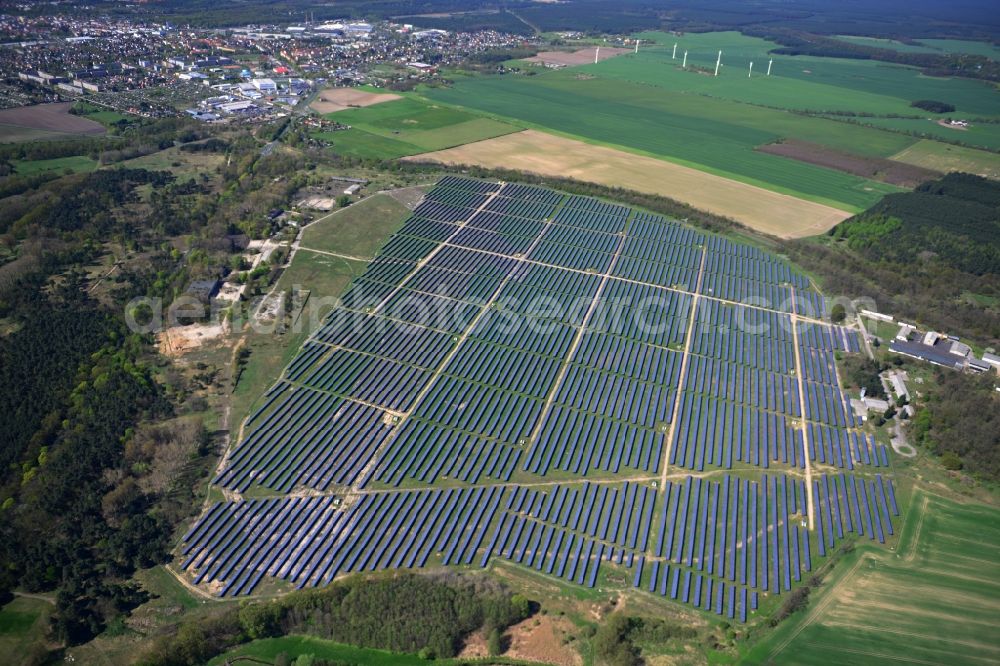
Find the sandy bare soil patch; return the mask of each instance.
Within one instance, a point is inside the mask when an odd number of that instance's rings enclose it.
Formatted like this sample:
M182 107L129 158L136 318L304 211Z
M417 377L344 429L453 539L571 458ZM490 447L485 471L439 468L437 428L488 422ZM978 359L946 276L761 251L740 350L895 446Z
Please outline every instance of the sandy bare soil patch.
M597 46L578 50L574 52L560 51L553 51L541 52L526 60L530 62L538 62L550 65L573 66L594 63ZM600 51L597 55L597 60L602 61L631 51L630 49L613 47L600 47Z
M185 326L177 326L165 329L157 335L157 346L161 354L171 357L182 356L188 352L198 348L203 344L223 337L227 331L226 327L222 324L207 325L199 324L192 324Z
M388 93L375 93L352 88L332 88L323 91L319 94L316 100L312 102L311 108L322 114L331 113L351 108L365 107L394 100L401 99L399 95Z
M389 195L411 210L415 209L423 200L426 191L424 187L409 187L396 189L388 192Z
M804 141L790 139L781 142L764 145L756 149L761 152L790 158L799 161L856 175L863 177L904 187L913 187L925 181L940 177L940 173L926 168L882 158L868 157L836 151L825 146Z
M568 645L563 644L563 637L572 632L573 626L568 620L548 615L537 615L511 627L508 631L509 646L505 653L505 656L528 661L536 661L557 666L580 666L583 662L578 652Z
M779 193L663 160L556 136L533 130L521 132L445 150L404 158L414 161L434 161L454 165L478 165L490 168L510 168L551 176L560 176L669 197L700 209L731 218L759 231L784 238L803 237L822 233L849 217L850 213L830 206Z
M96 135L105 134L104 126L92 120L67 113L73 104L67 102L44 104L0 110L0 124L10 125L27 128L77 134Z

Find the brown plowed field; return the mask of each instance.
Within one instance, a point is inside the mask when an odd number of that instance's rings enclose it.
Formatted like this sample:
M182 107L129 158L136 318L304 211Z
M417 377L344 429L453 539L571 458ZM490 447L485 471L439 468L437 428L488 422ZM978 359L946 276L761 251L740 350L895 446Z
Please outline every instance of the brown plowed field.
M375 93L353 88L332 88L321 92L316 100L311 104L311 108L322 114L332 113L350 108L366 107L372 105L399 99L399 95L388 93Z
M844 172L903 187L914 187L920 183L941 176L938 172L917 166L894 161L889 159L868 157L835 151L825 146L797 140L786 140L779 143L768 144L757 148L758 151L790 158L799 161Z
M530 62L538 62L550 65L572 66L593 63L595 59L595 47L578 50L574 52L558 51L540 52L536 56L525 59ZM602 61L631 51L630 49L611 47L601 47L598 60Z
M35 130L88 135L100 135L105 133L105 128L101 124L83 117L69 114L72 103L66 102L34 105L0 110L0 125L5 125Z

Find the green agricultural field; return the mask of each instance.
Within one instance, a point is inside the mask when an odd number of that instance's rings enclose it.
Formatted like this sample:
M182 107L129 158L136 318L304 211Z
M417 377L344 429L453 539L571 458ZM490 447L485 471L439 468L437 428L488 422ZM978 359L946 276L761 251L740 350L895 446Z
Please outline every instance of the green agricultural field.
M32 175L47 171L56 171L63 172L68 170L75 173L92 171L98 167L98 161L86 156L70 156L59 158L40 160L17 160L12 163L18 175Z
M316 138L330 143L337 153L354 157L373 159L391 159L416 154L423 151L411 144L391 138L385 137L355 128L333 132L320 132L312 135Z
M805 56L773 56L769 52L779 44L730 32L676 36L643 32L639 37L656 40L657 45L644 48L636 55L631 54L577 70L603 77L616 78L664 87L674 92L690 92L786 109L831 110L880 114L914 114L909 104L916 99L936 99L953 104L959 113L983 116L1000 115L1000 95L989 83L957 78L926 77L916 68L870 60L846 59ZM692 66L713 70L719 49L723 52L719 77L692 71ZM688 53L688 72L680 68L685 49ZM768 61L773 58L772 76L766 77ZM754 61L753 78L748 77L749 62ZM674 43L678 44L676 60L671 57Z
M896 554L862 547L840 564L801 616L797 616L750 652L747 663L846 664L881 664L890 662L968 664L995 663L1000 657L1000 644L996 639L996 628L1000 623L1000 510L978 504L961 504L918 490L912 498Z
M1000 59L1000 49L994 45L987 42L979 41L944 39L922 39L920 42L945 53L954 53L975 55L979 55L996 60Z
M875 61L797 56L775 56L771 76L765 74L776 43L731 32L674 35L650 31L637 36L646 41L637 54L628 54L596 64L542 73L532 77L477 77L457 80L451 88L426 89L426 98L531 127L664 159L787 194L853 211L871 204L895 188L865 178L756 151L759 146L783 139L797 139L868 157L892 157L917 142L920 135L995 149L1000 148L1000 124L977 123L967 133L949 129L925 119L886 118L890 115L915 116L924 114L909 106L916 99L937 99L957 106L956 117L1000 118L1000 93L982 81L924 76L915 68ZM723 52L720 75L711 76L719 49ZM685 50L688 54L688 69L680 67ZM862 118L844 118L844 114L869 114ZM749 62L754 61L753 77L748 77ZM834 110L838 115L818 116Z
M990 43L983 41L960 40L954 39L923 39L910 43L904 43L896 40L862 36L838 35L837 39L849 43L876 48L892 50L901 53L918 53L959 54L978 55L996 60L1000 58L1000 49Z
M675 95L659 87L603 78L581 78L574 71L563 71L530 77L481 78L462 81L451 88L427 90L427 97L449 104L462 105L536 127L592 142L661 158L759 186L852 211L871 205L886 193L898 190L894 187L846 174L755 151L756 147L787 136L877 156L893 155L912 143L912 138L842 123L690 94Z
M387 237L401 226L409 211L405 206L389 195L376 194L346 208L335 212L305 227L302 233L301 247L370 260Z
M339 111L329 117L352 128L346 131L318 133L317 137L330 142L338 153L367 158L394 158L442 149L499 136L516 131L520 128L449 107L427 102L413 97L406 98L362 108Z
M846 35L837 35L836 38L841 41L862 46L874 48L891 50L902 53L934 53L938 50L926 45L921 42L915 43L906 43L891 39L864 36Z
M931 140L921 140L892 157L894 160L943 172L958 171L971 173L994 179L1000 179L1000 154L948 144Z

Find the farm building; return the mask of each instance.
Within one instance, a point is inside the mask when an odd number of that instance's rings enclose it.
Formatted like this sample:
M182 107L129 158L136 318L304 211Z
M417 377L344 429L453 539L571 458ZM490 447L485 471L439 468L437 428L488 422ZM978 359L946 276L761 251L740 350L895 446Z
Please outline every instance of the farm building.
M947 342L936 342L932 344L927 344L923 342L893 341L888 349L892 352L918 359L943 367L959 369L963 368L965 364L965 358L951 353L950 349L951 345Z

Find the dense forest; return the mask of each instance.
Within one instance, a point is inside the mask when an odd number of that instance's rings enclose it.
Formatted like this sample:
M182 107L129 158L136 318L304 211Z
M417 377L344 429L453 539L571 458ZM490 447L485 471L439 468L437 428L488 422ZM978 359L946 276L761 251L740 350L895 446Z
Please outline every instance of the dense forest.
M87 641L147 598L130 580L137 569L167 561L174 527L196 508L194 492L216 446L202 424L206 403L192 392L205 382L188 378L155 353L152 337L129 332L123 317L127 300L137 296L162 297L167 305L194 279L212 274L233 261L232 235L258 237L273 230L265 212L284 205L308 175L300 158L282 152L260 158L261 140L246 131L230 132L226 139L212 138L186 120L172 120L139 123L102 142L86 139L0 147L0 161L88 154L107 164L136 154L178 146L184 152L221 153L217 168L181 181L168 172L118 166L81 174L26 178L8 174L0 191L0 379L8 389L0 398L4 421L0 443L0 598L5 601L12 590L52 593L56 601L51 639L71 645ZM93 280L114 261L117 269L107 280Z
M402 574L373 580L353 577L321 589L293 593L272 601L249 602L204 621L185 622L173 633L160 639L140 662L149 666L193 666L201 664L232 647L254 639L295 634L306 634L353 645L419 654L428 659L454 657L469 634L481 629L486 634L505 629L529 616L533 609L527 599L488 579L448 574L433 577Z
M1000 481L1000 398L994 390L995 378L988 376L971 376L941 369L937 374L935 384L928 389L920 408L909 426L909 431L914 441L940 456L944 467L994 481Z
M926 326L978 341L989 347L1000 345L1000 196L1000 183L971 175L955 173L924 184L913 191L888 195L868 210L840 223L829 232L827 243L809 239L785 243L787 253L800 264L808 266L821 277L827 295L872 298L879 309Z

